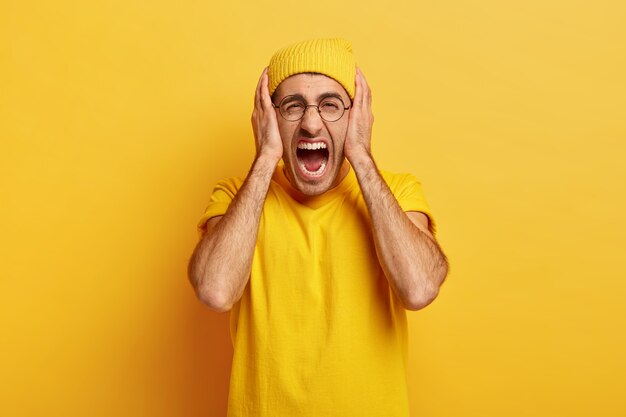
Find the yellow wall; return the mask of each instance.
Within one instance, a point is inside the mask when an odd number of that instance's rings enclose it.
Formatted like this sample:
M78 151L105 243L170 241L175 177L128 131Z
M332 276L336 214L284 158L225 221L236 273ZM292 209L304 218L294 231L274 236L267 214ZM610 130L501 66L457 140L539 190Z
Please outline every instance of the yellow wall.
M223 416L231 356L226 315L215 314L197 302L186 279L186 263L196 242L195 224L217 179L247 171L254 152L250 119L255 83L274 50L291 42L321 36L341 36L352 40L357 58L374 92L374 152L380 167L415 173L421 180L439 224L439 239L450 259L452 270L438 300L424 311L410 313L410 392L413 417L626 416L624 397L626 290L626 98L626 6L623 1L489 1L417 2L325 1L307 2L113 1L1 1L0 13L0 416Z

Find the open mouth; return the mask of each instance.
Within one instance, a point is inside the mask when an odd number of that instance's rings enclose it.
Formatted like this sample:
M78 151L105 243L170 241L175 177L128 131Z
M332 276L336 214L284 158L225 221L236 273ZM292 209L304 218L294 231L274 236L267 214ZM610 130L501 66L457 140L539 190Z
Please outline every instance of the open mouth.
M329 152L325 143L323 142L309 142L301 141L297 147L296 154L299 166L304 174L313 177L319 177L323 175L325 171L328 162Z

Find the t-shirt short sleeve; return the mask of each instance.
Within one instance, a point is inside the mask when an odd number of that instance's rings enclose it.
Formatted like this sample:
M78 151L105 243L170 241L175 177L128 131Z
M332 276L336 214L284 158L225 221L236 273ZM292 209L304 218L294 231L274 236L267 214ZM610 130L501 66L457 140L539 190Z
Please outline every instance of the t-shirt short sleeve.
M243 183L243 178L234 177L218 181L214 188L209 201L204 213L201 217L197 224L197 231L200 239L201 239L206 231L206 224L208 220L214 217L224 215L239 189Z
M383 175L403 211L407 212L412 211L422 212L429 217L429 230L435 237L436 233L436 223L433 215L424 195L421 183L413 174L395 174L383 173Z

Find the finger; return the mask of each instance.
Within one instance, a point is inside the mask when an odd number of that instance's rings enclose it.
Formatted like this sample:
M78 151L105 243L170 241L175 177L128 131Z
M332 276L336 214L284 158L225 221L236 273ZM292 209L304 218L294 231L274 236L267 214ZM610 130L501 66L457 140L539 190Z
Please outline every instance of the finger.
M360 72L359 70L360 76L359 76L362 94L362 105L366 108L366 110L369 105L369 88L365 79L361 70Z
M268 67L265 67L258 81L255 93L255 101L254 103L257 107L260 103L261 92L261 88L264 77L267 72Z
M356 70L355 85L355 94L354 103L358 106L362 106L363 104L363 95L361 82L360 75L361 73L359 68L357 66Z
M267 74L267 70L264 74L263 79L261 85L261 102L264 106L265 107L272 107L271 102L271 96L270 98L268 83L269 85L269 77Z
M359 75L362 91L363 89L363 97L364 105L368 106L371 105L372 97L371 90L363 73L359 68Z
M372 93L371 89L368 84L364 76L363 76L362 80L365 87L366 95L366 101L368 106L371 105L372 99Z

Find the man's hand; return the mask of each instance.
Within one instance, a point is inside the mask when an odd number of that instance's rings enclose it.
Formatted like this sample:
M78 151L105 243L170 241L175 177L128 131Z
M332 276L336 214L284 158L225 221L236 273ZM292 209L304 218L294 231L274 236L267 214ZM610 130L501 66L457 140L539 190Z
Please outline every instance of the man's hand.
M425 215L416 213L408 214L404 212L378 170L371 154L371 133L374 118L371 109L371 92L361 71L357 67L355 96L353 101L344 148L344 154L354 169L371 218L372 228L377 256L392 289L407 309L416 310L424 307L433 301L437 295L441 284L447 275L448 267L447 259L431 233L427 229L428 221Z
M355 79L356 83L355 96L353 100L352 108L349 114L349 123L344 148L344 152L346 157L353 166L364 158L371 158L371 136L374 119L371 108L371 91L360 69L357 66Z
M266 66L259 80L256 90L254 108L251 119L255 138L257 157L264 156L268 158L271 162L276 163L281 159L283 152L283 146L278 127L277 117L269 94L268 83L269 78L267 74L268 69Z
M263 72L257 86L252 120L257 152L256 158L244 182L223 216L212 218L207 224L207 231L196 247L189 262L188 273L191 282L199 298L213 310L221 312L228 311L242 297L250 277L253 255L257 237L260 218L273 173L283 153L283 148L276 115L269 95L267 67Z

